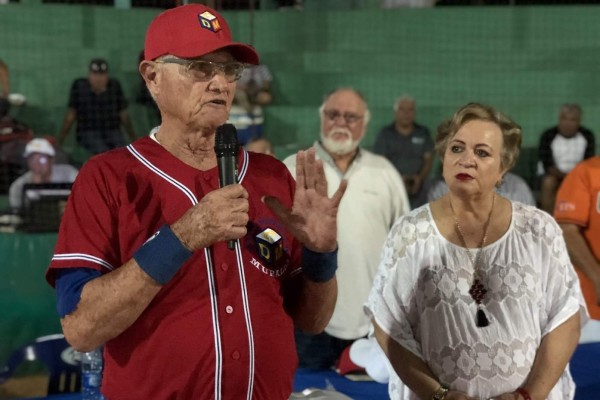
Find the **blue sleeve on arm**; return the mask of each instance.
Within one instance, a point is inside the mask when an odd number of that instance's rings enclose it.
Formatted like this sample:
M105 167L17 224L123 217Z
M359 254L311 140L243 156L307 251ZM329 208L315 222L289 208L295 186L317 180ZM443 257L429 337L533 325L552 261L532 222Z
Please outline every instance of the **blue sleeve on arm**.
M85 284L93 279L102 276L101 272L90 268L85 268L70 268L57 271L55 284L57 300L57 310L60 317L62 318L71 313L75 310L80 300L82 290Z

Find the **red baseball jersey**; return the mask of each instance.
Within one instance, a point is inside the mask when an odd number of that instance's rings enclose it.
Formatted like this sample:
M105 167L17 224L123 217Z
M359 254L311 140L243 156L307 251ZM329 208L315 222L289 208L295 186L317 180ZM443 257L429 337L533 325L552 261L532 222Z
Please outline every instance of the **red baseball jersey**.
M239 158L239 180L249 193L249 215L248 234L237 242L235 250L228 249L226 241L195 252L168 284L164 286L132 326L105 344L105 368L102 390L107 397L113 399L287 399L292 391L293 377L297 361L293 336L293 321L283 308L282 283L299 272L300 245L261 201L261 196L274 195L287 207L292 205L295 182L284 165L272 157L241 150ZM56 269L86 267L109 273L128 261L139 247L164 224L172 224L207 193L219 187L217 167L203 172L186 165L149 137L145 137L124 148L113 150L90 159L82 169L75 183L63 217L56 248L47 275L49 283L54 284Z
M596 156L580 163L565 177L557 194L554 216L559 223L572 223L580 226L586 241L596 259L600 261L600 156ZM600 320L600 306L597 305L595 289L590 279L580 270L576 267L590 316L594 319Z

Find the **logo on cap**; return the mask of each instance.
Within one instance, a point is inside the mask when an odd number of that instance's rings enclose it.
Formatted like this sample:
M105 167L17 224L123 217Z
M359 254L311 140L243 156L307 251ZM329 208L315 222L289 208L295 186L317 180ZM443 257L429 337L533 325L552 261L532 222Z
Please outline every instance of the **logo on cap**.
M206 11L201 14L198 15L198 17L200 24L202 28L210 30L210 31L217 32L221 30L221 27L217 18L217 17L208 11Z

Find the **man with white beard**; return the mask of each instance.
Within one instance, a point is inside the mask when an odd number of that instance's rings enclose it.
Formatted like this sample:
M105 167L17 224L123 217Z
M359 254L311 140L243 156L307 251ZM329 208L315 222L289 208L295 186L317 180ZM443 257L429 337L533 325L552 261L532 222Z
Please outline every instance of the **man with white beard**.
M323 103L319 109L321 128L321 140L314 143L317 157L322 161L330 195L335 191L343 180L348 180L347 193L341 201L338 212L338 296L333 316L324 332L314 336L296 330L296 343L300 368L327 369L335 365L342 351L356 339L366 336L369 330L369 321L363 310L363 304L367 299L378 264L381 249L389 230L397 218L410 210L407 194L400 175L391 163L385 158L358 147L366 132L370 116L365 99L360 93L351 88L340 88L326 95ZM295 163L296 155L291 155L283 161L294 176L296 171Z

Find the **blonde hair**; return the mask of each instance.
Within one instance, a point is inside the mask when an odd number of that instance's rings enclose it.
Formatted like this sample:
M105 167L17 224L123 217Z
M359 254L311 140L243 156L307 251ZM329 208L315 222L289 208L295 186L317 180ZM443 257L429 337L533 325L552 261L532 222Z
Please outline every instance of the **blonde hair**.
M448 145L459 129L467 123L474 120L487 121L496 124L501 130L503 138L503 145L501 157L501 166L508 171L515 165L519 155L522 140L521 133L521 127L509 117L503 114L492 107L478 103L473 102L465 105L455 112L452 118L443 122L438 126L435 141L435 151L442 161Z

